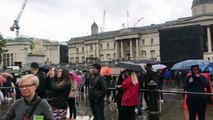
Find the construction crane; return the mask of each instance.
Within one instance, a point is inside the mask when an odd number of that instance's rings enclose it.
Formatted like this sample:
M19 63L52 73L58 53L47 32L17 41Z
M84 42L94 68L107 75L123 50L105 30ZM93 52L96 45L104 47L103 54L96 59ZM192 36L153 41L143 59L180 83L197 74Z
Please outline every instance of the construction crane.
M122 23L122 28L125 29L123 28L135 27L139 24L142 19L143 19L145 18L141 18L137 20L134 24L129 26L129 23L135 22L133 21L129 22L131 21L129 21L125 23Z
M18 23L20 19L24 9L28 0L24 0L24 1L21 8L20 12L18 14L17 18L15 19L13 24L11 28L9 29L12 31L16 30L16 37L20 36L19 35L19 31L20 27L19 27Z
M132 27L136 27L136 25L144 18L140 18Z
M104 32L105 26L105 17L106 13L104 9L103 16L103 21L101 29L101 32Z

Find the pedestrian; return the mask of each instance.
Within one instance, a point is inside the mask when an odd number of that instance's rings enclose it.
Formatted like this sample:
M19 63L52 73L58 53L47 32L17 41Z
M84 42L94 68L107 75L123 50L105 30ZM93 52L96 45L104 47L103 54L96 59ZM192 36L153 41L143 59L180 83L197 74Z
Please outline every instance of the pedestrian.
M139 99L139 103L137 107L138 112L138 116L141 117L142 115L142 104L143 96L143 92L139 90L139 96L138 94ZM145 83L144 78L145 72L143 71L138 73L139 88L140 89L144 89L144 81Z
M188 108L189 116L189 120L196 120L196 115L198 115L199 120L205 120L205 115L207 104L207 97L206 95L198 94L188 94L187 97L186 101ZM195 65L191 66L191 75L187 77L184 86L184 90L188 91L189 92L203 92L204 94L205 90L204 89L209 87L209 84L207 79L203 76L198 73L200 73L200 69L198 65Z
M121 89L125 90L123 92L121 103L121 115L122 113L121 118L123 120L135 120L135 109L139 102L138 99L139 101L139 83L136 73L134 71L129 70L125 72L128 72L128 76L124 81L121 86Z
M52 69L47 73L47 77L49 77L49 79L50 89L52 93L52 97L50 101L50 105L52 106L54 116L54 120L65 120L66 118L68 104L67 103L67 99L70 92L71 85L70 82L70 78L69 71L67 69L63 68L59 68L57 71L57 74L55 78L55 71L56 70Z
M121 115L122 117L121 108L121 102L123 94L123 89L121 89L121 86L125 78L126 80L127 76L125 73L125 71L121 71L118 78L117 85L118 92L117 93L116 98L118 113L118 120L122 120L122 119Z
M77 94L77 81L73 79L75 78L71 77L71 87L70 92L68 98L68 103L70 114L68 115L70 115L68 120L76 120L76 116L77 112L75 103Z
M24 75L20 80L18 84L21 94L23 97L15 101L6 113L1 119L2 120L32 120L38 118L42 118L45 120L53 120L53 113L51 107L45 99L42 99L38 96L37 96L36 92L35 92L39 84L39 81L37 77L32 74L27 74L29 75Z
M89 97L91 109L94 117L94 120L105 120L104 115L104 98L106 94L107 89L106 82L104 77L100 75L101 65L96 63L92 65L92 69L93 77L90 82L91 88L89 90Z
M158 80L157 79L157 73L153 72L152 69L152 64L148 64L150 63L146 64L146 68L145 66L146 72L144 76L144 82L145 80L144 88L147 89L148 89L148 84L152 79L156 84ZM145 91L144 94L144 98L146 105L147 106L144 110L148 111L149 109L149 98L148 91Z
M172 77L171 71L168 69L167 68L164 74L165 80L166 78L166 82L169 86L170 85L171 79L171 75Z
M175 77L175 84L176 88L179 88L180 87L181 75L182 77L181 72L182 71L178 71L176 76Z
M46 80L45 73L44 73L40 71L39 70L39 64L36 62L32 62L31 65L31 73L36 76L38 77L39 81L39 85L36 91L37 95L42 98L44 98L46 93Z

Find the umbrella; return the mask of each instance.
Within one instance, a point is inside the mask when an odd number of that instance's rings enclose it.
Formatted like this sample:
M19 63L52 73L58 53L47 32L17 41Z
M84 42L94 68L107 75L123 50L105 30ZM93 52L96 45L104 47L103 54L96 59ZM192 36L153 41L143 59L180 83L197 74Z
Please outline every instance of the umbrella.
M69 72L70 76L75 80L76 80L78 85L81 84L82 80L82 78L78 75L77 75L73 72Z
M157 70L162 69L168 67L166 65L162 64L154 64L156 65L152 65L152 68Z
M187 60L174 64L172 68L170 69L173 70L190 70L191 66L194 65L199 65L200 68L203 67L207 66L206 67L209 65L209 62L205 60L200 60L194 59L196 60Z
M112 73L112 68L106 66L102 66L101 69L100 74L103 75L111 75Z
M4 76L0 75L0 84L4 83L5 81L6 83L6 78Z
M120 62L114 66L118 67L123 68L130 70L139 71L143 71L142 67L139 65L130 61L126 61L128 62Z
M156 61L152 59L147 59L146 58L142 59L135 60L132 62L139 63L146 63L147 65L147 63L151 64L155 64L156 62Z
M53 67L46 64L40 64L39 66L39 70L44 72L46 73Z

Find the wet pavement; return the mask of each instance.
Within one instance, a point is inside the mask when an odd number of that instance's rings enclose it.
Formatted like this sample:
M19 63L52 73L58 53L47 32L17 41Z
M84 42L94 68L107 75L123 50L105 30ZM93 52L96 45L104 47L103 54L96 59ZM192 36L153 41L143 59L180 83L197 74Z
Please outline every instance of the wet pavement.
M163 98L164 102L162 103L159 102L160 118L160 120L188 120L184 118L188 115L186 110L184 110L183 105L183 96L180 94L164 93ZM88 96L84 94L81 94L77 99L76 105L77 107L77 120L92 120L92 114L90 108L89 102L88 100ZM106 120L117 120L117 113L116 104L114 103L109 103L105 102L105 109L104 111ZM208 106L206 113L206 120L213 120L213 106ZM0 116L1 116L5 113L9 106L9 104L5 102L3 102L1 106L0 104ZM143 116L138 117L137 115L136 120L147 120L149 119L148 114L146 111L143 111ZM179 91L183 91L181 89L169 88L165 88L165 90ZM143 107L146 107L144 101L143 103Z

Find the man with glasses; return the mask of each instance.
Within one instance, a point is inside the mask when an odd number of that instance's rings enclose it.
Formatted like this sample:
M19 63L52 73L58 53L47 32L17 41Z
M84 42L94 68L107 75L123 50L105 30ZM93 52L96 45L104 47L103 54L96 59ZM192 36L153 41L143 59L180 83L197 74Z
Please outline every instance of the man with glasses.
M37 77L32 74L28 74L28 75L23 76L20 80L18 84L20 91L20 92L23 97L15 101L4 116L0 119L3 120L14 120L12 119L19 120L30 120L38 118L46 120L53 120L53 114L51 106L50 106L46 100L42 99L38 96L37 96L36 92L35 92L39 84L39 81Z

